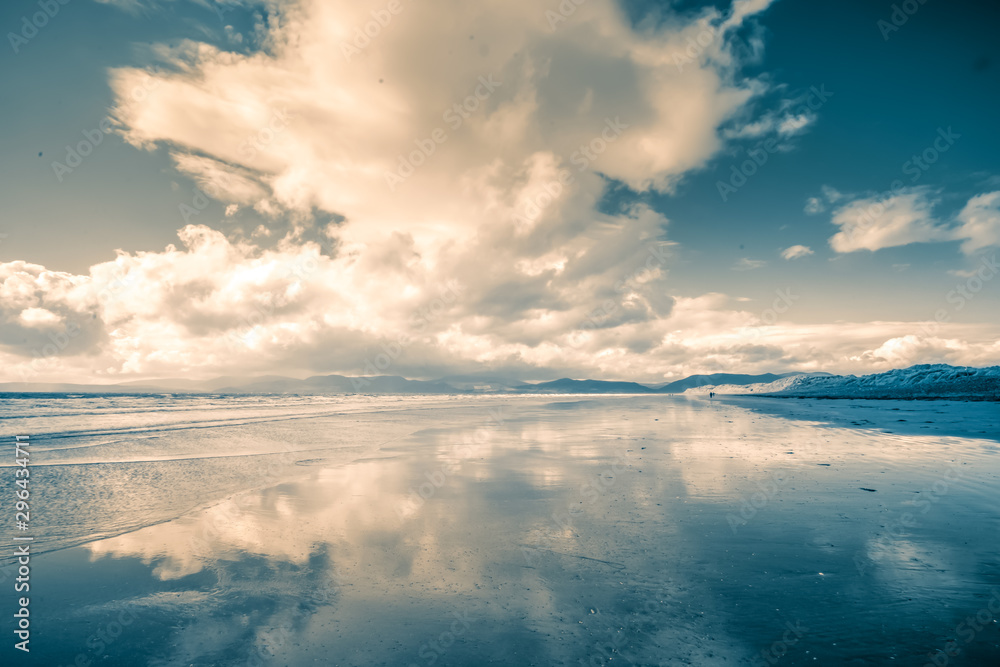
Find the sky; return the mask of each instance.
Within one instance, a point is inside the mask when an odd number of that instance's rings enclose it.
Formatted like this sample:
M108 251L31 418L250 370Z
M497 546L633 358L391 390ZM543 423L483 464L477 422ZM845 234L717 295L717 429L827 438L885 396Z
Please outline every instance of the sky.
M994 36L1000 7L980 2L741 0L714 3L635 0L514 0L481 2L394 0L11 0L0 9L3 106L0 163L4 205L0 242L0 381L111 383L152 378L239 375L389 374L417 378L486 373L535 381L569 377L663 382L695 373L820 371L861 374L926 363L984 366L1000 363L1000 267L1000 135L995 129L1000 57Z

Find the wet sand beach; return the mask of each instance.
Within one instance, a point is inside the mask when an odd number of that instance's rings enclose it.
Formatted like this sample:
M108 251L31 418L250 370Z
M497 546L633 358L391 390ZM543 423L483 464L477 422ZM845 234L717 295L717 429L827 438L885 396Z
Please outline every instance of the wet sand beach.
M757 399L716 401L666 396L440 398L426 405L368 406L350 415L303 403L298 419L276 420L284 408L238 424L216 424L196 431L206 447L241 440L228 456L190 462L170 442L191 436L172 422L143 444L116 434L119 463L98 463L53 447L47 464L41 435L34 479L60 481L39 499L39 527L51 525L32 564L32 665L92 665L983 665L1000 664L1000 508L1000 445L990 438L836 425L839 413L819 420L824 401L807 414L781 416ZM939 423L939 403L904 401L908 421ZM179 490L160 506L134 488L144 484ZM72 535L77 524L98 525L104 514L122 528L109 537L90 527ZM63 441L97 442L83 431ZM299 442L286 452L267 446Z

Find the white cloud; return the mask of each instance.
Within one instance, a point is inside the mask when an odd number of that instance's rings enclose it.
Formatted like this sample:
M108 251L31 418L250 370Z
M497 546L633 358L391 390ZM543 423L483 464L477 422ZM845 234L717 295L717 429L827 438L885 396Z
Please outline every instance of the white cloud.
M824 185L821 188L822 195L827 202L834 203L844 199L844 195L832 187Z
M253 205L268 199L269 195L265 186L252 171L209 158L183 153L173 153L172 157L178 170L193 179L201 190L219 200L236 204Z
M17 320L26 327L39 328L53 325L61 323L62 319L54 313L43 308L32 307L22 310Z
M17 261L0 264L0 359L8 379L20 379L46 373L50 375L68 371L78 376L81 367L92 368L96 354L106 342L107 328L99 315L99 304L86 277L45 270L42 266ZM67 358L75 359L67 366Z
M140 0L94 0L99 3L113 5L131 13L137 13L147 4Z
M885 197L868 197L854 200L834 211L831 221L841 229L828 241L835 251L843 253L864 250L875 251L884 248L923 242L934 242L952 239L951 233L934 219L932 209L936 201L930 198L928 189L918 188Z
M821 196L808 198L804 209L806 213L812 215L824 212L829 204L833 204L844 198L842 194L833 188L825 185L821 188Z
M742 258L733 265L732 270L737 271L746 271L758 269L766 266L767 262L762 260L754 260L747 258Z
M616 2L593 0L582 5L555 31L549 31L544 7L529 1L408 5L361 48L355 47L356 29L364 28L384 2L302 2L281 6L269 38L272 54L239 55L189 43L167 54L181 70L163 74L142 101L121 106L116 115L126 127L126 136L137 145L170 144L181 162L185 152L200 156L178 166L201 179L225 180L225 165L241 174L252 169L280 207L302 211L315 206L371 228L399 225L401 211L413 217L408 226L451 221L486 186L510 189L513 173L536 155L549 155L574 171L580 164L641 189L669 189L689 170L702 166L722 146L716 129L766 88L760 82L734 80L733 58L724 39L707 46L703 63L678 70L672 58L687 49L686 35L704 25L720 24L724 18L713 10L689 26L650 33L633 31ZM424 145L438 127L446 137L395 193L389 193L384 175L398 167L400 157ZM123 98L145 74L132 69L116 70L112 86ZM500 82L485 100L472 99L481 78ZM606 142L608 118L629 126L612 142ZM470 173L472 192L454 192L455 175ZM738 16L768 6L766 2L736 2ZM478 108L456 115L454 106L470 99ZM209 171L203 155L217 162ZM226 183L216 183L222 193L230 192ZM439 202L446 190L451 202ZM591 146L596 159L585 156Z
M774 135L780 138L788 138L801 133L816 120L816 116L810 113L788 114L769 113L754 121L726 131L726 138L739 139L756 138L768 135Z
M815 121L815 116L807 114L800 114L796 115L788 115L782 118L777 127L777 131L780 136L792 136L800 133L809 125Z
M113 113L126 139L138 148L168 150L177 169L232 213L249 206L272 221L239 242L199 225L181 229L182 249L128 255L77 278L95 300L117 271L127 277L98 308L108 336L98 354L102 374L205 372L234 367L267 370L308 366L358 372L383 341L393 341L413 328L412 315L455 284L462 293L407 349L411 372L441 363L548 363L573 332L647 325L669 315L674 303L664 285L667 258L666 219L641 205L613 216L595 210L611 177L639 190L669 191L685 174L706 164L723 146L719 128L734 121L770 84L737 76L741 63L731 50L730 36L770 0L737 0L728 14L707 8L692 19L635 30L617 1L588 0L552 30L544 7L528 0L509 2L408 4L381 26L371 20L385 2L304 0L272 3L261 51L243 55L192 42L156 47L165 64L154 72L121 67L110 74L118 102ZM684 67L676 66L695 36L708 28L717 37ZM292 285L280 272L308 260L316 269ZM233 347L231 335L263 310L268 315ZM629 345L636 349L652 344L633 331ZM315 213L339 222L318 224Z
M964 253L971 254L983 248L1000 246L1000 190L988 193L981 194L970 199L966 205L958 214L956 218L958 225L954 233L955 239L964 239L961 248Z
M123 67L111 73L119 102L114 112L125 137L136 147L168 150L178 170L234 213L250 206L271 221L243 241L194 224L179 231L181 243L158 252L124 253L77 276L22 262L0 263L0 359L8 379L74 380L254 373L362 372L380 354L394 359L382 372L421 377L501 368L531 374L654 379L668 374L732 369L831 368L905 334L911 325L856 326L850 346L841 342L850 326L764 325L750 304L720 294L680 297L666 282L671 249L664 217L642 205L613 215L597 210L610 176L640 190L670 191L686 174L705 165L723 146L722 127L731 127L770 84L737 76L740 63L725 38L715 39L682 69L675 62L706 27L722 36L771 4L766 0L738 0L728 16L709 8L689 23L635 31L615 1L589 0L551 31L543 7L531 1L409 3L356 52L347 48L385 2L304 1L274 5L261 52L244 55L193 42L160 49L167 66L153 73ZM390 189L385 174L399 171L401 161L423 163ZM744 258L734 269L758 269L766 262ZM786 118L785 132L799 131L802 121Z
M814 254L814 252L809 247L802 245L794 245L782 251L781 255L783 259L790 260L796 259Z
M931 210L941 202L932 196L927 188L902 189L895 194L856 198L836 210L831 221L842 230L829 239L831 247L838 252L851 252L863 249L872 250L909 244L961 240L961 250L968 255L984 248L1000 246L1000 191L981 194L971 198L950 223L935 217Z
M826 210L825 203L820 198L812 197L807 200L806 205L804 209L807 214L817 214Z
M650 380L698 372L795 370L868 371L885 369L900 361L948 360L953 363L1000 363L1000 349L991 326L948 323L849 323L798 325L769 313L770 301L759 303L715 293L694 297L671 296L659 276L670 246L645 248L607 275L564 275L578 268L553 255L527 273L505 274L499 283L491 274L512 255L484 267L480 280L442 284L428 281L412 239L401 234L378 255L356 254L347 261L322 255L315 243L285 244L270 251L232 242L206 227L182 229L183 247L152 253L120 254L115 261L94 266L89 276L58 275L30 265L0 265L5 322L0 357L8 380L62 381L83 380L114 381L160 376L207 377L222 374L345 372L358 375L381 354L395 359L377 372L425 377L455 373L499 370L536 379L567 375ZM605 248L615 243L617 230L611 229L582 255L600 266ZM34 307L55 314L61 319L27 327L14 319ZM656 215L638 211L632 223L639 228L659 225ZM915 335L920 343L901 346L890 341Z
M943 363L974 366L995 365L1000 348L1000 343L995 341L973 343L957 338L944 338L936 336L923 336L915 334L907 334L888 339L876 348L867 350L850 357L851 362L858 362L879 369L899 368L906 367L919 363Z

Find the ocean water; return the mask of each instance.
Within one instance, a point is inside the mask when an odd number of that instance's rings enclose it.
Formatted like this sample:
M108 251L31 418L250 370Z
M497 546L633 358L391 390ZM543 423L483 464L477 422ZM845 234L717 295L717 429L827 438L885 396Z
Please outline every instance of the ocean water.
M297 396L9 396L0 407L5 433L31 435L32 635L30 656L3 647L4 664L87 665L1000 665L1000 445L993 439L868 427L844 427L767 413L746 404L670 396L295 397ZM923 428L968 409L971 424L990 420L990 405L856 402L859 413L883 412ZM1 508L13 518L13 466L3 461ZM2 540L4 589L10 586L13 543Z

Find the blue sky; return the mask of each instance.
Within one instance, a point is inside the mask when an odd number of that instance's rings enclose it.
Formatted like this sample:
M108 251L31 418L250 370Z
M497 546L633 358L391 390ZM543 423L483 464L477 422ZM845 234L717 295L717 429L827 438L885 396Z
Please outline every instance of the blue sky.
M995 121L1000 59L993 32L999 10L983 3L926 1L892 31L893 5L871 2L616 3L591 0L557 19L559 2L420 9L406 2L353 58L342 45L389 3L69 1L26 41L15 37L40 5L18 0L0 9L6 37L0 83L8 93L0 165L6 207L1 246L7 331L0 342L13 378L115 380L173 374L360 372L386 347L406 341L383 372L415 376L481 371L659 380L698 371L877 370L920 362L997 363L998 291L989 276L958 308L955 289L986 275L1000 237L998 143ZM492 72L502 81L399 190L385 190L383 173L430 132L441 111L476 89L477 76ZM522 229L499 209L534 201L562 168L571 170L575 180ZM579 173L568 155L615 116L630 126ZM767 141L766 162L723 198L719 187ZM460 298L416 331L413 314L441 299L453 283ZM57 166L88 132L102 141L71 171ZM830 241L879 200L888 206L839 243ZM670 255L638 277L651 242ZM250 156L232 141L271 136L267 127L281 127ZM775 294L794 293L792 307L770 314ZM915 168L913 158L930 149L935 163ZM291 120L275 119L277 97ZM187 223L203 229L177 239ZM948 321L929 325L943 307Z

